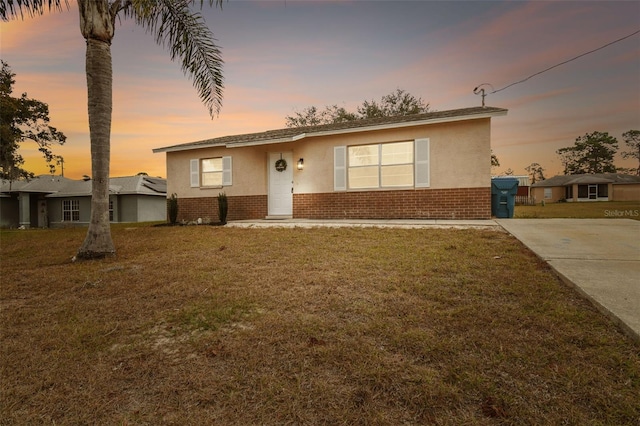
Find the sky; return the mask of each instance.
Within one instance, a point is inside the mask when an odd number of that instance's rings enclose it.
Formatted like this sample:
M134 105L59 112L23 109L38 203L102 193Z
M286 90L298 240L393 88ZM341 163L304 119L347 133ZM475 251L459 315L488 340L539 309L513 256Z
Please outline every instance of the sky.
M430 109L440 111L481 105L481 97L473 93L474 87L485 84L487 105L510 110L506 116L492 118L492 149L502 165L492 170L495 175L510 169L517 174L526 174L525 167L536 161L543 167L548 178L563 171L556 149L573 145L576 138L595 131L606 132L618 139L622 151L624 131L640 128L640 33L500 91L505 86L640 30L640 1L376 1L228 0L221 9L205 7L202 12L222 51L225 81L223 107L212 120L189 79L150 34L130 20L118 20L112 46L114 103L111 142L111 176L131 176L140 172L166 177L165 153L152 154L154 148L211 138L285 128L285 117L310 106L338 105L352 111L365 100L377 100L401 87L430 105ZM24 93L49 105L51 124L68 136L65 145L53 147L55 154L64 156L64 176L75 179L91 173L85 68L85 42L80 33L77 7L72 0L70 9L0 23L0 56L15 72L14 96ZM39 174L50 170L31 141L20 147L28 169ZM633 161L616 158L617 167L638 167Z

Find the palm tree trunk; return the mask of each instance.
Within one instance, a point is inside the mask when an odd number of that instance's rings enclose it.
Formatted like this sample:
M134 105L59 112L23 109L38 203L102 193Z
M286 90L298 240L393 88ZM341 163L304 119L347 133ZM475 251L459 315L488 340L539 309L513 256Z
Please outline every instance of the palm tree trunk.
M115 253L115 248L111 237L109 215L109 179L110 157L110 138L112 111L112 70L111 41L113 37L113 20L110 14L108 0L78 0L81 31L87 41L86 66L92 171L91 217L86 237L77 254L77 258L84 259L101 258Z

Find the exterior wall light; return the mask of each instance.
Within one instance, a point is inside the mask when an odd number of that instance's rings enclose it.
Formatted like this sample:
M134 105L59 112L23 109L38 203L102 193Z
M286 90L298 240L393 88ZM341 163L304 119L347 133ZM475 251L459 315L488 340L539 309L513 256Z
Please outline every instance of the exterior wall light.
M304 162L303 158L300 158L297 163L297 169L299 170L303 170L304 166Z

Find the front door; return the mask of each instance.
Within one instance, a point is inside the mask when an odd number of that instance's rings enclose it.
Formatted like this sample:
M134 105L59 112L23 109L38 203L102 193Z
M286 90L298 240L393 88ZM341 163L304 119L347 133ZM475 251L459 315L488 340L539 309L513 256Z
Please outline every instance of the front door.
M268 155L269 184L268 211L269 216L292 216L293 192L293 157L291 152L273 152ZM277 170L276 166L276 162L280 166ZM286 167L281 168L286 162ZM284 162L278 160L284 160Z
M43 228L49 227L48 226L47 201L43 200L38 200L38 227Z
M588 198L591 200L596 200L598 195L598 189L597 185L589 185L588 190Z

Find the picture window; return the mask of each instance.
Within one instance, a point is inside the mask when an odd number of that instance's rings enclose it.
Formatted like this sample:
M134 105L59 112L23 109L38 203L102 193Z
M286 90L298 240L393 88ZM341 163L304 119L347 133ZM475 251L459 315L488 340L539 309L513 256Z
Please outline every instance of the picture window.
M349 189L379 188L410 187L414 185L414 145L413 141L391 143L351 146L347 147Z

